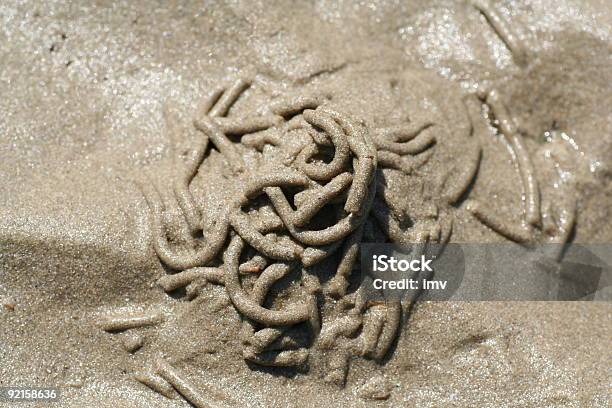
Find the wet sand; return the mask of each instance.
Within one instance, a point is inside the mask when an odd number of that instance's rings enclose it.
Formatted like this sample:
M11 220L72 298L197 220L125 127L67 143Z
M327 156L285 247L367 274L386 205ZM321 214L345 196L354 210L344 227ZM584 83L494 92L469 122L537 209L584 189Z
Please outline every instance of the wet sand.
M404 3L284 3L180 4L174 8L129 2L112 5L4 4L0 7L0 173L3 181L0 207L0 385L60 386L63 406L175 407L202 400L233 406L568 406L608 406L610 374L610 303L440 302L405 305L388 349L350 356L350 364L342 361L359 331L327 345L313 323L313 310L300 314L300 305L317 295L322 333L343 315L337 304L352 301L342 284L329 284L343 250L314 265L321 282L289 274L288 284L261 310L254 305L241 306L240 291L212 269L231 263L240 239L259 246L276 265L305 258L321 242L287 230L287 219L271 234L249 240L249 225L235 212L228 215L230 225L208 260L189 263L187 254L207 246L225 211L237 206L251 218L265 203L267 177L276 175L295 207L315 206L313 196L294 194L283 166L309 175L304 183L347 183L335 197L326 196L325 222L333 224L345 216L365 220L329 240L343 244L363 227L365 239L418 240L421 236L454 242L484 242L568 240L585 243L612 241L612 114L611 13L604 1L511 1L494 4L443 1ZM273 353L278 367L269 367L269 354L245 348L244 331L278 327L280 317L267 309L287 310L281 326L296 323L297 338L316 334L289 354ZM225 131L215 137L214 130L269 114L274 133ZM332 177L324 173L317 155L328 152L330 144L348 156ZM221 86L227 93L240 77L248 83L222 113L223 95L211 96ZM170 284L167 279L194 266L212 268L198 271L194 285ZM417 128L416 137L402 144L387 130L407 123ZM382 312L387 327L393 327L387 310L373 308L348 316L362 324ZM293 99L321 98L296 112L280 113ZM174 185L192 166L194 170L186 183L188 196ZM181 255L164 259L160 239ZM195 235L189 223L190 198L198 221ZM241 276L246 291L255 290L255 277ZM349 136L347 120L369 136ZM305 120L289 131L292 115ZM380 186L368 205L374 179ZM298 228L316 228L306 217ZM368 165L377 170L360 180ZM319 149L308 157L304 145Z

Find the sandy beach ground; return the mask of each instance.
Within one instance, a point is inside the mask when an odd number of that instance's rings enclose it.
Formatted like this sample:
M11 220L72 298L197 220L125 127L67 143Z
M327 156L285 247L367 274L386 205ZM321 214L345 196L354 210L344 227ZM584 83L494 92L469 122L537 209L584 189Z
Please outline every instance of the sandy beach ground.
M134 375L147 370L160 355L171 360L201 391L228 406L566 407L606 407L610 406L612 324L610 302L434 302L417 304L403 323L398 341L382 364L367 360L353 360L344 388L324 383L317 368L288 375L245 364L236 334L240 329L240 316L224 296L224 287L210 286L192 301L166 294L155 282L166 273L153 248L147 203L136 182L149 173L160 185L173 178L170 156L199 137L191 122L202 100L212 89L241 75L254 78L253 90L236 112L248 112L280 94L329 87L354 111L374 122L403 114L386 90L390 74L404 79L401 97L429 93L432 101L450 100L483 84L494 84L523 131L541 182L542 195L552 201L570 196L577 198L576 223L571 239L583 243L612 243L612 10L607 0L507 0L495 2L500 14L520 35L526 50L525 62L519 62L475 6L459 1L290 2L276 1L185 2L129 1L121 2L3 1L0 9L0 386L60 386L62 407L189 407L182 397L168 399L134 380ZM520 217L521 196L516 193L519 178L503 144L486 143L479 175L470 195L490 201L503 215ZM126 309L152 311L165 317L163 324L110 334L97 325L99 314ZM456 207L452 242L499 242L504 239L480 223L461 204ZM196 176L196 191L225 190L213 163ZM557 155L556 169L547 169L548 159L558 146L570 146L571 155ZM144 344L134 353L125 351L131 335L140 336ZM449 158L464 157L460 141L447 153ZM448 125L451 130L460 120L451 116ZM564 182L571 186L567 191L557 187ZM446 167L443 159L430 166Z

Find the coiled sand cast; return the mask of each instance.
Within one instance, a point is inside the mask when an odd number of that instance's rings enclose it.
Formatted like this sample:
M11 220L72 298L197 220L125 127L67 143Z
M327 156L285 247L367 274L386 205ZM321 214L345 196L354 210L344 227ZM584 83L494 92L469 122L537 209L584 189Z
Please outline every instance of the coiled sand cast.
M352 357L360 357L382 361L392 347L401 326L403 316L410 305L398 301L372 302L365 297L359 275L359 245L364 242L395 242L401 244L446 242L451 234L454 204L462 202L478 171L482 150L472 131L472 122L462 99L446 111L455 116L442 124L438 116L420 117L383 127L347 113L333 93L290 96L278 99L246 116L227 114L251 84L241 79L211 94L193 122L199 132L199 143L190 150L172 187L186 226L178 234L170 235L164 214L167 210L154 183L142 185L150 209L155 251L169 272L158 281L167 292L186 287L187 296L195 296L208 284L223 285L231 302L243 320L240 335L244 359L255 365L306 368L313 361L323 361L325 381L343 386ZM213 218L202 210L203 202L214 202L215 198L198 196L200 191L191 184L198 172L205 173L208 158L218 160L224 170L217 176L234 189L227 201L220 202ZM513 138L528 194L526 225L537 225L537 189L519 136L511 129L501 129ZM469 206L477 217L494 229L520 241L529 240L524 229L514 232L473 202ZM493 93L470 96L476 103L479 97L497 109L499 118L504 119ZM445 160L446 174L433 174L426 168L435 168L434 160ZM219 182L206 173L205 183ZM408 182L410 190L401 189Z

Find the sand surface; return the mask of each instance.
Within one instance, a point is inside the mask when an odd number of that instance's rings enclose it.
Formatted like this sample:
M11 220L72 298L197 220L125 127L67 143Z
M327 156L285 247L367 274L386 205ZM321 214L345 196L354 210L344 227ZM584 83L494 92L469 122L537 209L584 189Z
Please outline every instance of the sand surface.
M612 243L612 12L606 0L510 0L494 2L494 10L512 31L520 48L513 50L478 7L461 1L301 2L150 2L1 2L0 7L0 345L0 386L58 386L62 391L61 407L189 407L184 397L166 398L133 378L153 371L160 358L178 368L203 396L226 406L609 407L611 380L611 308L609 302L430 302L405 308L397 339L381 359L351 357L345 379L333 377L336 348L309 347L309 367L271 368L245 362L241 340L244 316L221 284L208 284L166 293L158 279L187 268L172 268L160 258L148 187L155 186L165 207L161 221L170 241L180 244L188 228L172 187L203 137L194 122L211 92L246 77L251 85L230 108L227 118L241 118L270 111L277 100L319 94L329 98L327 105L371 131L407 122L435 121L436 152L416 176L385 168L384 204L393 212L409 214L415 227L429 229L452 219L451 242L501 242L507 239L478 220L469 204L485 203L510 225L521 225L530 197L521 191L521 173L489 92L495 90L528 152L539 184L543 224L533 228L539 241L563 235L563 223L548 231L546 221L564 221L573 207L576 220L565 238L580 243ZM188 187L206 222L213 226L252 178L286 159L306 135L278 147L253 148L230 139L247 168L239 172L213 142ZM101 329L101 317L120 313L152 313L162 322L117 333ZM468 176L474 145L481 146L478 175L453 199L440 203ZM274 308L309 294L311 281L293 281ZM338 300L325 294L320 298L323 329ZM355 180L356 153L345 167ZM218 266L229 246L225 243L214 265ZM407 239L415 239L414 230L404 228ZM144 344L134 352L126 351L141 340Z

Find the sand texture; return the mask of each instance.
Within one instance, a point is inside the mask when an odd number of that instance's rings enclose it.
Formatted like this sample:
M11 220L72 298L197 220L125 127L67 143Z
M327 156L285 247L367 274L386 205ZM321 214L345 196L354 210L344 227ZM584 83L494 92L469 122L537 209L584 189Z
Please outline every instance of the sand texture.
M609 407L612 327L610 302L377 302L367 298L358 277L360 243L506 243L612 243L612 10L606 0L435 1L195 2L2 2L0 10L0 386L53 386L61 388L60 407L362 407Z

